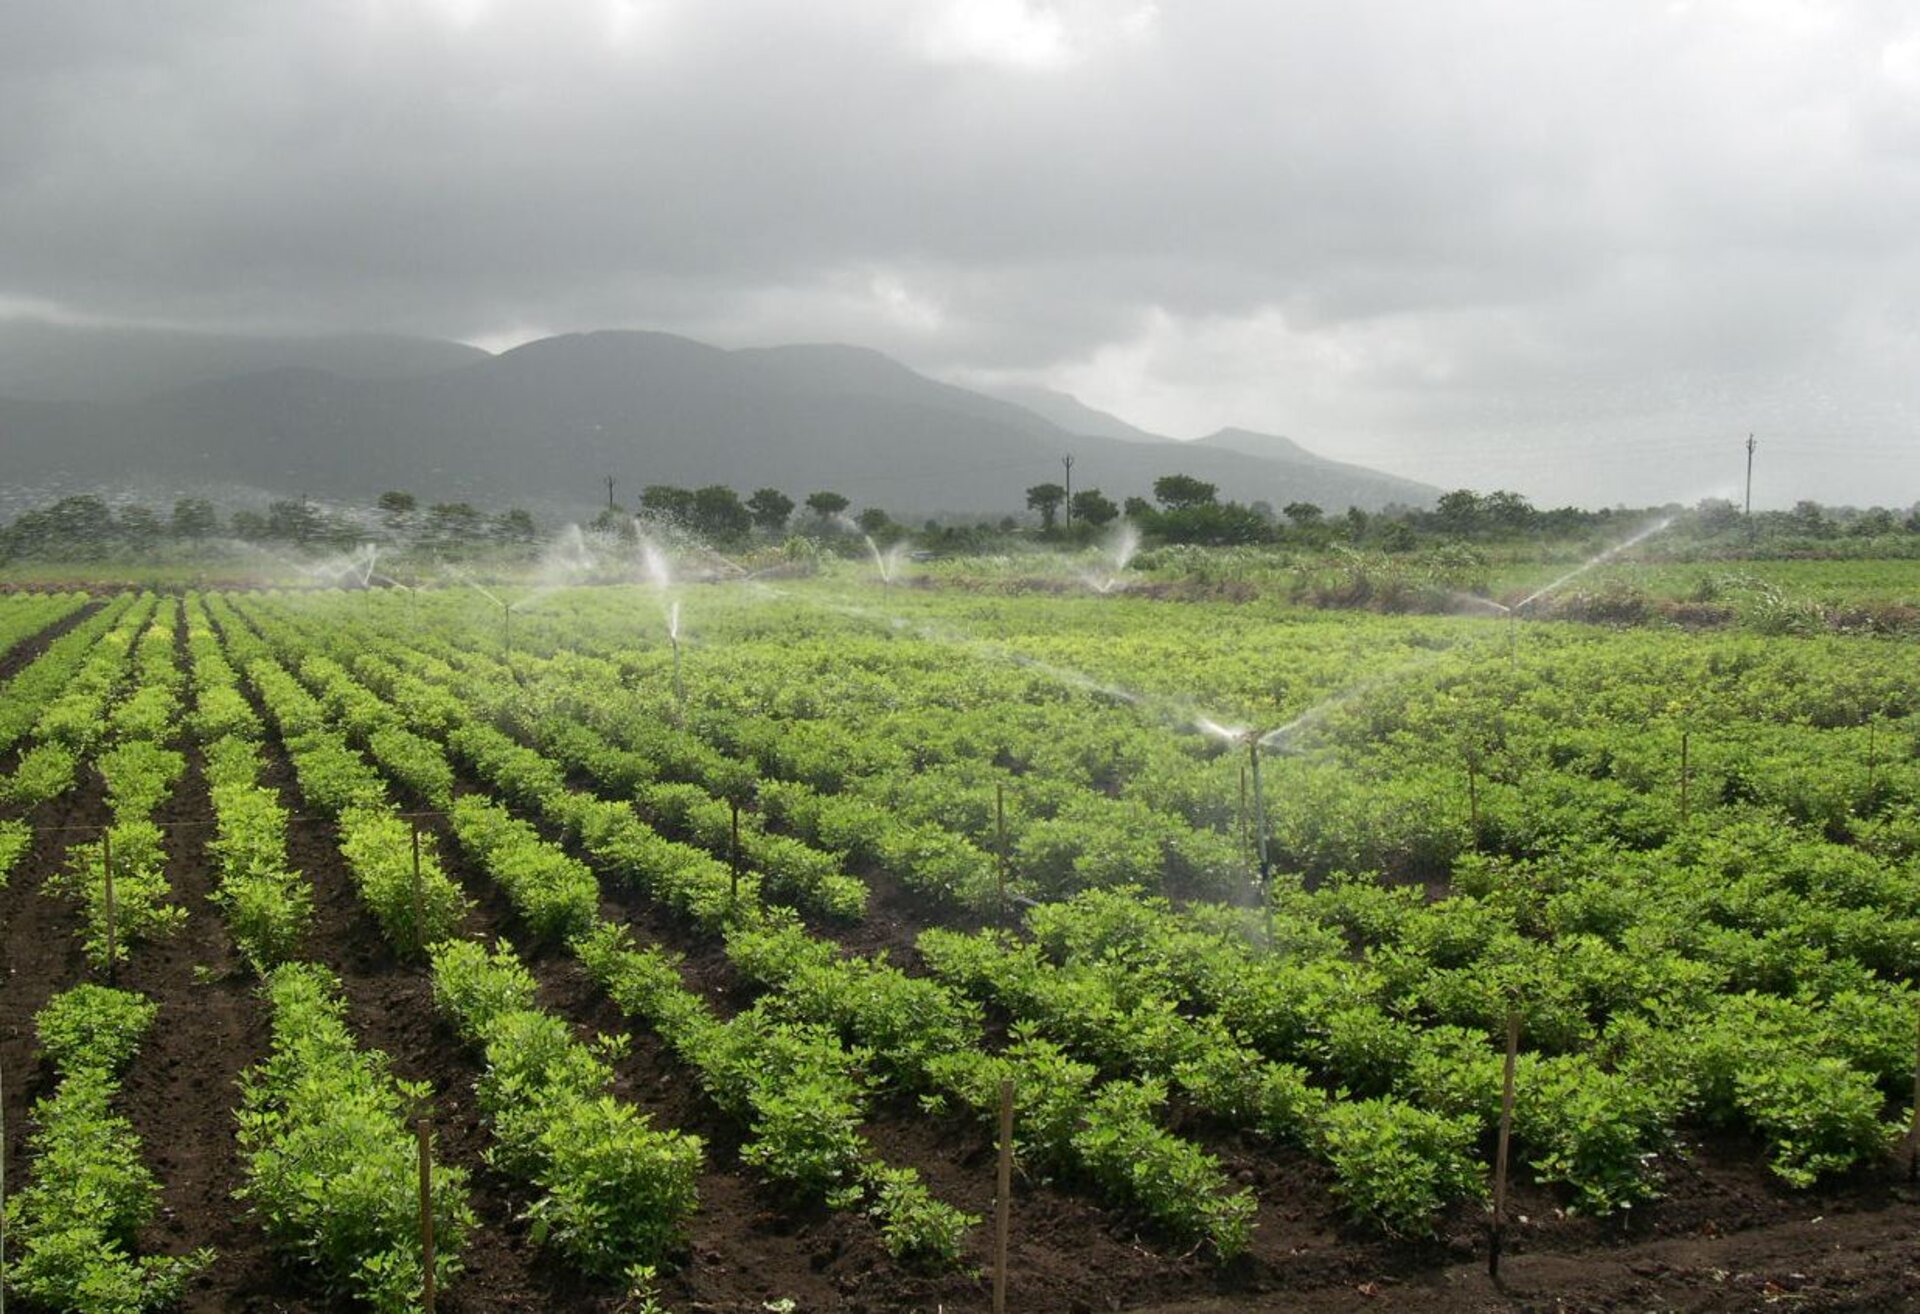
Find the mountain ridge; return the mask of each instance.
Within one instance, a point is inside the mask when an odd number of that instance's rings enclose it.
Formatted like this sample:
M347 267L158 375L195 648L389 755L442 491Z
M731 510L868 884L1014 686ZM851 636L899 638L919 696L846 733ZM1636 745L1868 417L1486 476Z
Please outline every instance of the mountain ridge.
M1076 488L1098 487L1115 499L1148 493L1155 477L1180 472L1218 484L1222 496L1244 501L1316 501L1329 510L1431 501L1439 489L1317 457L1289 463L1215 445L1076 433L1017 403L926 377L881 352L842 344L801 344L728 350L668 333L612 330L542 338L494 355L476 350L447 353L447 368L418 370L419 353L385 376L357 377L298 361L222 379L197 379L131 400L116 394L85 400L0 399L0 426L15 479L57 474L78 479L140 472L172 480L233 482L360 500L389 488L411 488L434 500L592 502L609 474L630 490L654 483L783 488L796 497L826 487L900 515L1001 514L1022 509L1027 486L1060 480L1062 455L1075 455Z

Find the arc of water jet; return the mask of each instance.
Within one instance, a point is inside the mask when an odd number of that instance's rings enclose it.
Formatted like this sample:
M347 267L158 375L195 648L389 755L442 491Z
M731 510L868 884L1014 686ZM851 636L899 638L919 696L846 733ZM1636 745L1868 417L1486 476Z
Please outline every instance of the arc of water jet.
M1673 517L1666 517L1617 544L1610 547L1515 604L1511 610L1518 612L1541 598L1557 590L1574 579L1622 552L1635 546L1672 525Z

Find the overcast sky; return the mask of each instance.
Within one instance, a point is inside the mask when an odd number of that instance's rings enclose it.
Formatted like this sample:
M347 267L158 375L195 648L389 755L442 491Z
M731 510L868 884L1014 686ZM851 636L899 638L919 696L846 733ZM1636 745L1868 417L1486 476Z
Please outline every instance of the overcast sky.
M608 327L664 328L728 346L832 339L877 347L945 379L1050 384L1154 431L1190 438L1228 424L1287 434L1314 450L1448 486L1513 487L1545 505L1738 498L1748 431L1756 432L1755 502L1915 503L1920 484L1920 10L1899 2L1431 0L1063 0L51 0L12 6L0 52L0 314L275 331L374 329L452 336L495 348L552 332Z

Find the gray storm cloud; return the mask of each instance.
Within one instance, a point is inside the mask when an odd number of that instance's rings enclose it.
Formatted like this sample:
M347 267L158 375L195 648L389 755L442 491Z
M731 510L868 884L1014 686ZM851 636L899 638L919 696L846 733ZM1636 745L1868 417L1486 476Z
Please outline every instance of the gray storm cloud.
M943 377L1048 382L1145 426L1185 437L1229 423L1287 433L1319 451L1440 483L1515 487L1545 502L1690 499L1731 486L1749 429L1763 440L1757 497L1906 504L1920 498L1915 389L1920 288L1920 23L1898 4L1706 3L1030 3L1025 0L821 0L817 3L425 0L131 5L33 5L0 49L0 307L86 319L264 330L396 329L498 344L556 330L645 325L730 344L833 339L872 345Z

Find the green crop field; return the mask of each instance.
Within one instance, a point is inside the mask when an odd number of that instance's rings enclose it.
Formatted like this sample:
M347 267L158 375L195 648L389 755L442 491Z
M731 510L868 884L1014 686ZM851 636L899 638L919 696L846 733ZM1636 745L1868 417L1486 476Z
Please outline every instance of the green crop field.
M883 582L845 567L801 578L566 587L492 580L409 588L0 598L0 905L8 924L4 1013L10 1284L37 1309L144 1308L258 1292L403 1310L421 1303L419 1144L432 1146L436 1286L461 1308L986 1308L1001 1092L1010 1089L1031 1308L1257 1293L1364 1272L1436 1273L1487 1224L1513 1027L1510 1217L1525 1249L1570 1260L1699 1222L1734 1181L1754 1246L1809 1210L1882 1216L1911 1114L1920 964L1920 694L1912 639L1826 622L1850 606L1910 606L1909 563L1773 563L1604 567L1655 597L1703 600L1762 585L1807 604L1792 627L1750 610L1708 626L1595 624L1477 610L1422 616L1303 608L1275 590L1168 589L1156 563L1090 584L946 562ZM775 1290L721 1257L764 1252ZM102 1184L84 1208L61 1191L73 1173Z

